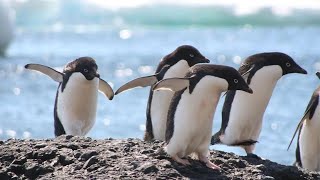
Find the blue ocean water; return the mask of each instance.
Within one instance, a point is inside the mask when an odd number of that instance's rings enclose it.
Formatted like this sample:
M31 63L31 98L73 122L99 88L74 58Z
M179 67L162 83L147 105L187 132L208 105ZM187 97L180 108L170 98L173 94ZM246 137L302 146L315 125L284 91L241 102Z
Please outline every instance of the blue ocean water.
M161 58L175 49L178 45L187 44L195 46L214 64L223 64L238 68L242 60L255 53L271 51L279 51L287 53L295 59L297 63L308 71L309 75L292 74L282 77L277 85L265 114L262 132L255 152L262 157L284 164L291 164L294 160L295 142L289 151L286 150L296 126L303 114L306 106L312 93L319 83L319 79L315 76L315 72L320 70L320 14L317 10L290 9L289 14L277 14L274 8L267 6L250 14L238 15L234 8L209 5L205 6L156 4L148 4L144 6L120 8L107 8L82 1L30 1L12 4L16 13L16 30L15 37L7 51L7 55L0 58L0 135L0 139L14 138L53 138L53 108L55 95L58 84L44 75L24 70L24 65L28 63L38 63L47 65L61 70L66 63L81 56L90 56L96 59L101 77L110 83L115 90L128 81L138 77L152 74ZM141 88L122 93L110 101L100 93L96 123L88 136L99 139L110 137L117 138L124 138L133 137L142 138L144 129L145 115L149 88ZM217 132L221 123L221 110L224 98L221 98L215 115L213 132ZM219 146L212 146L211 148L244 155L243 150L235 147Z

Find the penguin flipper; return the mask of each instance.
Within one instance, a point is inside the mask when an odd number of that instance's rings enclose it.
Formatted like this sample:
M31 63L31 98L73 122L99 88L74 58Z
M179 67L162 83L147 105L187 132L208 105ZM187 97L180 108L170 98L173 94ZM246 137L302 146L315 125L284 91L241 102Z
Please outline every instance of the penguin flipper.
M150 86L156 83L158 80L156 76L157 75L150 75L152 76L148 76L135 79L125 84L118 89L115 93L115 95L116 95L124 91L137 87L145 87Z
M53 69L53 68L46 66L38 64L29 64L25 65L25 67L26 69L35 70L40 72L50 77L55 81L60 83L64 80L63 79L64 74Z
M309 102L304 114L299 123L298 126L297 126L293 136L287 149L288 151L292 143L295 136L299 129L301 129L302 126L304 121L307 119L311 119L313 116L317 106L318 106L319 100L319 94L316 92L319 90L316 90L313 94ZM300 135L300 132L299 133Z
M153 88L154 91L159 90L166 90L175 91L173 92L179 91L189 86L190 84L189 79L191 78L168 78L170 79L165 79L158 82Z
M112 100L114 96L114 93L112 88L107 82L100 78L99 79L99 91L105 95L107 97L108 97L109 100Z
M296 160L294 165L298 167L302 167L301 157L300 150L300 145L299 143L300 135L302 127L302 125L299 130L299 134L298 137L296 150L295 154L296 156Z

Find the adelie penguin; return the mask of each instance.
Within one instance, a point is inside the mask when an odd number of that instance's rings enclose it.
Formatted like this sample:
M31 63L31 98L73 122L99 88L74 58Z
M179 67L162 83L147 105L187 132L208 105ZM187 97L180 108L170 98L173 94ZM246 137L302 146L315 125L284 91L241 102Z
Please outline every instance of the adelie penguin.
M296 73L307 74L307 72L297 64L295 62L291 57L283 53L277 52L271 52L269 53L262 53L253 55L247 58L242 64L238 71L245 79L253 91L253 94L244 93L240 91L229 90L226 94L225 100L222 111L222 121L220 130L212 137L211 144L223 144L231 146L240 146L244 148L248 156L258 158L258 156L253 153L255 146L255 144L258 140L262 126L263 116L277 82L284 75L292 73Z
M97 103L98 91L99 90L111 100L114 95L113 91L109 84L99 77L101 76L97 73L98 67L94 59L87 57L82 57L66 64L62 73L57 71L52 68L38 64L27 64L24 68L38 71L51 77L55 81L60 83L57 90L54 108L54 133L56 137L63 134L83 136L86 135L95 123Z
M212 134L213 118L218 101L222 92L229 90L242 90L249 93L252 93L252 91L242 77L234 68L226 66L216 65L199 64L190 68L190 69L184 78L175 78L165 79L161 81L154 86L154 90L170 90L175 92L169 107L167 120L166 137L166 145L164 149L174 160L185 165L190 165L189 161L183 158L193 153L198 159L206 164L210 168L215 169L219 169L219 167L208 160L210 140Z
M288 150L290 146L297 132L298 132L298 135L296 151L296 160L295 165L307 169L311 171L320 171L320 115L319 100L320 90L319 86L314 92L311 97L304 114L299 123L289 145ZM318 71L317 75L320 80L320 74Z
M146 114L146 129L144 137L144 140L149 141L154 139L161 140L165 141L165 132L166 128L167 114L170 102L172 97L174 93L169 91L159 91L153 92L152 89L155 83L163 79L171 78L176 77L184 77L189 68L198 63L209 63L209 60L202 55L197 49L192 46L188 45L179 46L179 47L171 53L165 56L160 62L156 70L155 75L138 78L131 81L127 83L118 89L115 93L116 95L126 90L137 87L142 87L151 86L147 107Z

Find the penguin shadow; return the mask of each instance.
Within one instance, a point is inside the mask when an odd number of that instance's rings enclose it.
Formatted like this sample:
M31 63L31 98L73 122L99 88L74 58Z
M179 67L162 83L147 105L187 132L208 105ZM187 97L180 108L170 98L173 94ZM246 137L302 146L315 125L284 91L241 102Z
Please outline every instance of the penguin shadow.
M209 168L204 164L206 163L201 162L198 160L189 156L186 158L190 163L190 165L184 165L179 163L175 161L165 152L163 147L160 147L154 154L154 158L160 160L166 160L170 162L170 168L174 169L175 170L184 177L192 179L230 179L225 174L227 173L227 169L222 167L218 170L219 169L213 169ZM223 163L222 161L216 160L218 161L214 160L212 161L218 165L222 165Z

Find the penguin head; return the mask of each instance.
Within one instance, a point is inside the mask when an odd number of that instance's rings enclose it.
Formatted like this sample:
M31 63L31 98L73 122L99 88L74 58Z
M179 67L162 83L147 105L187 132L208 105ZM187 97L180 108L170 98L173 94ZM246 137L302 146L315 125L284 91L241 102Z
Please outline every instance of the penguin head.
M175 57L176 59L181 60L186 60L188 63L190 67L198 63L208 63L211 61L205 57L194 47L190 45L181 45L183 46L179 46L175 51L173 51L170 55Z
M268 52L266 53L261 53L253 55L247 58L244 63L246 65L257 66L257 68L262 68L263 66L274 65L279 65L281 68L283 73L282 75L293 73L307 74L307 71L305 70L301 67L288 55L284 53L278 52Z
M63 72L66 73L80 73L88 80L93 80L95 77L99 78L100 76L97 71L98 69L97 65L94 59L93 59L89 57L81 57L71 62L66 65Z
M279 59L279 62L281 67L283 71L283 75L293 73L307 74L307 71L298 65L291 57L286 54L282 53L274 53L272 58L277 59Z
M220 77L225 79L228 83L228 90L241 90L247 92L251 94L253 93L252 89L251 89L244 79L237 70L231 67L226 66L222 66L223 71L221 76Z

